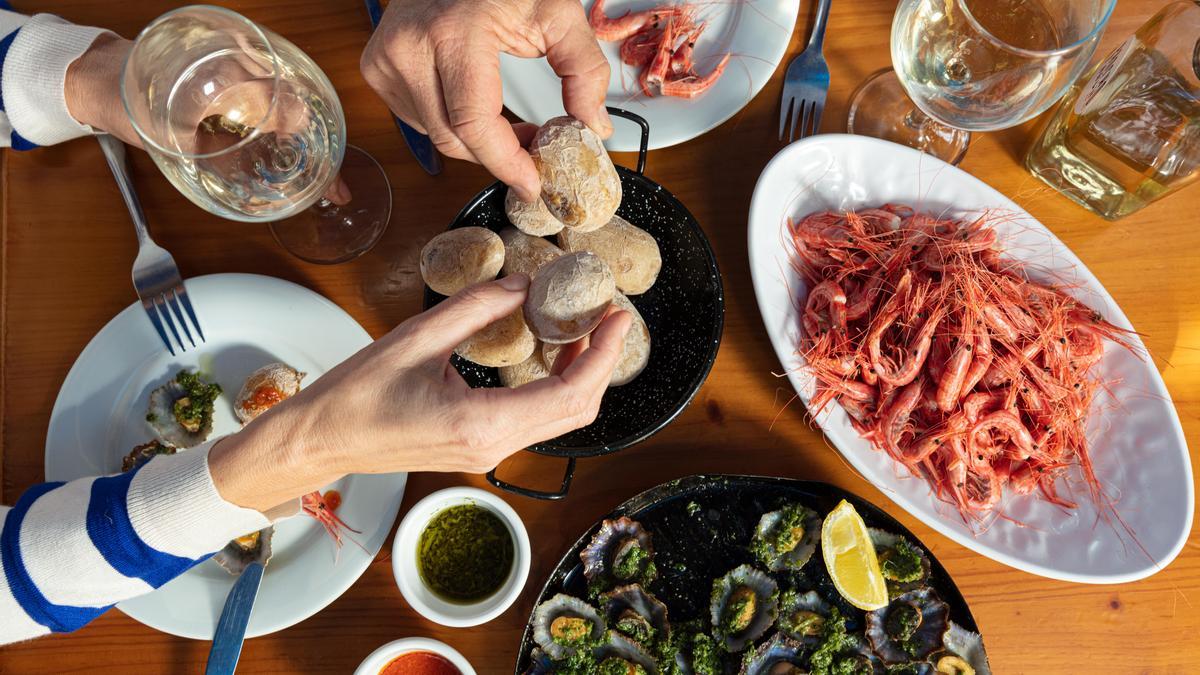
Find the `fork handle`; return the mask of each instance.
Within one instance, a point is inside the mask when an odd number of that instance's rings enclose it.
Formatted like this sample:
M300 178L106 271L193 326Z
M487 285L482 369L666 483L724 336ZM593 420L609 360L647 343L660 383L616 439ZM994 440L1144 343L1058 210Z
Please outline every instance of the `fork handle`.
M137 233L139 245L151 241L144 214L137 196L127 167L125 145L119 140L110 134L100 134L97 138L127 206L129 212Z
M816 21L814 25L808 45L810 48L815 47L819 50L823 43L827 19L832 0L819 0Z

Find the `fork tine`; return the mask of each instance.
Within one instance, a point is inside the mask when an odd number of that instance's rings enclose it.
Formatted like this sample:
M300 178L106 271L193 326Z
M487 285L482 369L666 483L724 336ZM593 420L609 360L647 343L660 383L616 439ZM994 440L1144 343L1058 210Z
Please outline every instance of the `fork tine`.
M160 337L164 345L172 356L175 356L175 351L158 316L153 300L149 299L142 299L143 308L156 331Z
M184 318L183 313L176 299L176 291L173 289L163 293L166 300L179 323L184 333L192 347L195 348L196 344L192 336L188 326L188 322Z
M155 297L155 306L163 322L168 328L171 333L174 337L181 351L186 352L186 347L180 337L173 320L166 306L165 295Z
M784 98L781 104L780 112L779 131L778 139L782 142L792 106L793 108L795 101L794 97L788 97L785 92Z
M797 121L801 122L799 126L801 139L805 136L804 131L807 124L808 110L808 100L800 100L798 108L793 119L791 132L789 136L789 143L796 138L795 134L797 126Z
M206 341L200 324L191 304L186 288L181 281L174 290L174 293L181 303L198 335L201 342Z
M824 106L822 102L813 102L812 128L811 135L815 135L819 133L821 119Z

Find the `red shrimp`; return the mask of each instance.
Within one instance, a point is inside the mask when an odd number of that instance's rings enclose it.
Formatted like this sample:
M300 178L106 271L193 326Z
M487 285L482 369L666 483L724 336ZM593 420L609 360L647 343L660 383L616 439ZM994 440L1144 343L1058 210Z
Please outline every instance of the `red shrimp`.
M946 362L946 366L939 381L936 396L937 408L943 412L950 412L959 400L959 395L967 376L972 357L972 347L973 341L964 335L959 341L954 351Z
M868 348L871 358L872 367L881 380L898 387L910 383L917 377L929 351L931 338L944 313L945 309L937 308L925 319L923 325L906 345L899 364L882 353L881 338L884 332L901 315L899 310L890 313L871 333L867 341Z
M913 410L919 403L924 385L924 379L910 383L901 389L887 410L881 413L878 436L894 456L901 456L898 444Z
M651 90L652 86L661 86L668 72L675 33L674 21L667 20L663 29L662 37L654 56L650 63L642 72L639 77L639 84L643 92L648 96L654 96Z
M1089 372L1103 356L1106 340L1130 348L1131 334L1116 328L1060 288L1030 280L1021 264L1003 258L987 215L968 222L917 213L907 206L889 205L850 213L821 212L787 222L797 270L812 291L801 309L801 346L819 390L813 403L841 402L857 432L930 483L937 497L953 503L969 523L998 508L1006 487L1017 495L1040 491L1041 498L1068 509L1076 506L1057 494L1055 481L1072 466L1078 466L1096 504L1108 506L1095 473L1086 435L1088 410L1100 383Z
M655 27L669 17L679 16L685 10L685 6L668 6L658 7L638 12L629 11L617 18L609 18L604 11L605 0L596 0L589 11L589 21L598 40L609 41L624 40L649 27Z

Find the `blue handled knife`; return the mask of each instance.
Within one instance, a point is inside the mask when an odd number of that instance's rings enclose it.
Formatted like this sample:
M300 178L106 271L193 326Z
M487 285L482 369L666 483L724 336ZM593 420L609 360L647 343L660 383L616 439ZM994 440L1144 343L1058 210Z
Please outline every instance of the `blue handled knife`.
M254 561L247 566L233 586L228 595L215 632L205 672L206 675L234 675L239 660L248 623L264 572L263 562Z
M442 170L442 160L429 138L393 115L393 119L413 155L424 170L431 175L438 175ZM383 9L379 0L364 0L367 11L373 28L377 27L382 17Z

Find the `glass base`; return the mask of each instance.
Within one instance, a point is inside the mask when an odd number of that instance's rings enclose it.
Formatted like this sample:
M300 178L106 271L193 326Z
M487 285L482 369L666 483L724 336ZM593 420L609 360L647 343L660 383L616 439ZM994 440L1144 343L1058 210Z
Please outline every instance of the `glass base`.
M965 155L970 139L969 132L946 126L925 115L909 98L894 71L889 68L877 72L861 84L851 97L847 123L848 133L871 136L909 146L939 158L956 166Z
M356 146L348 145L339 173L352 195L348 204L338 206L323 198L311 207L292 217L270 224L271 231L278 243L295 256L311 263L322 264L334 264L348 261L358 257L372 248L386 230L392 209L392 196L390 184L381 166L367 153Z

